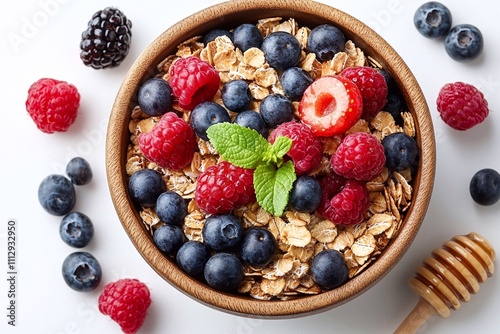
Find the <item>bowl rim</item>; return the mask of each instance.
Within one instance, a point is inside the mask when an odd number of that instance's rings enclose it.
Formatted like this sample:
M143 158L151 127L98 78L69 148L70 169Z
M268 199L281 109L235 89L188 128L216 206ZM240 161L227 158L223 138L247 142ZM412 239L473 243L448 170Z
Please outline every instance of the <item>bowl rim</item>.
M178 22L163 32L143 51L130 68L115 98L109 120L106 138L106 171L111 198L119 219L129 238L146 262L165 280L180 291L201 303L225 312L238 315L262 318L288 318L318 313L338 306L360 295L387 274L406 252L421 226L430 201L435 175L436 155L434 132L430 112L421 88L405 62L389 44L373 30L354 17L336 8L309 0L298 2L291 0L260 0L246 1L236 0L213 5ZM362 272L337 289L297 299L265 301L224 293L211 288L184 273L155 247L150 234L146 231L134 206L127 193L128 181L125 167L129 137L128 126L136 90L141 81L155 74L156 65L186 39L213 28L237 23L242 11L246 11L250 22L257 22L252 18L293 17L298 21L313 22L317 25L328 22L339 26L348 39L352 39L367 55L372 55L391 73L398 73L394 78L404 95L409 109L414 116L420 152L420 167L414 182L414 198L398 233L397 242L391 241L380 256Z

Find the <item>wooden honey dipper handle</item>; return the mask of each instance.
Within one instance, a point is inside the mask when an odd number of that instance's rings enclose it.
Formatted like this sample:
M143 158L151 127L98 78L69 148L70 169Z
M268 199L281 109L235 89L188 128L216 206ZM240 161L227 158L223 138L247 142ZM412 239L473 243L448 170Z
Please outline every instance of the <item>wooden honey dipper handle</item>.
M479 283L483 282L489 277L493 275L494 267L495 251L489 242L477 233L470 233L466 235L456 236L443 244L442 248L434 250L431 257L426 258L417 270L414 278L410 279L409 285L420 297L419 301L415 307L395 331L396 334L403 333L415 333L434 313L446 319L451 313L451 309L456 310L460 308L462 302L468 301L471 295L479 292Z

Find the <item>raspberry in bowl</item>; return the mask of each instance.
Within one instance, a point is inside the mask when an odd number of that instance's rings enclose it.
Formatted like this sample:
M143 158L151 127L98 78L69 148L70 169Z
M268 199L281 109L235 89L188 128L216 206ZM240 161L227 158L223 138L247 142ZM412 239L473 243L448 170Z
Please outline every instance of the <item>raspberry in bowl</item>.
M426 212L433 184L435 164L434 136L429 110L419 85L402 59L379 35L351 16L334 8L314 2L259 1L232 1L211 7L193 15L165 31L143 53L131 68L116 98L111 115L107 139L107 170L111 195L120 220L135 247L158 274L179 290L204 304L229 313L266 318L295 317L327 310L340 305L359 295L378 281L399 261L416 235ZM140 110L140 87L151 78L160 78L171 85L173 100L169 111L153 116ZM415 143L418 151L415 159L393 156L399 140L387 149L381 141L393 133L404 134L404 142ZM369 95L374 91L400 96L405 107L401 112L384 111L383 100ZM356 73L342 73L347 68L360 68L382 86L356 85ZM142 171L151 171L142 190L134 183L134 198L130 193L129 180ZM150 200L161 196L160 192L175 192L185 201L171 200L159 206ZM401 169L387 168L386 161L396 160ZM137 193L146 198L147 207L136 201ZM289 88L288 80L300 82L302 87ZM181 211L173 223L164 218ZM203 74L190 82L189 75L195 72ZM371 105L363 117L363 103ZM339 159L333 158L340 147ZM359 152L352 145L363 147Z

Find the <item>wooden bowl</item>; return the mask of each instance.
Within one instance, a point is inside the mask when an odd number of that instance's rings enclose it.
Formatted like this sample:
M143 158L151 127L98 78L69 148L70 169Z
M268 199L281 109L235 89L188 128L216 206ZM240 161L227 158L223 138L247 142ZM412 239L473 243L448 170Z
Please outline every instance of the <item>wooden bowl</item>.
M227 2L207 8L179 22L166 30L144 51L131 67L118 93L110 117L106 145L106 162L110 193L119 218L130 239L142 256L158 274L176 288L196 300L211 307L233 314L263 318L280 318L304 316L336 307L363 293L383 277L399 261L414 239L424 218L429 203L435 175L435 141L430 113L423 94L411 71L393 48L374 31L353 17L335 8L308 0L297 1L289 0L263 0L241 1ZM174 263L162 254L154 244L149 232L145 228L127 192L128 179L125 168L129 133L128 127L135 101L134 96L141 82L155 74L156 65L168 55L175 52L177 45L191 37L203 34L214 27L233 28L245 21L251 22L270 17L293 17L304 26L313 27L323 23L330 23L342 29L347 39L351 39L368 55L373 57L392 75L399 86L415 119L417 133L416 137L420 150L420 165L413 182L414 191L413 200L398 234L375 261L361 273L338 288L315 295L284 301L264 301L217 291L183 273Z

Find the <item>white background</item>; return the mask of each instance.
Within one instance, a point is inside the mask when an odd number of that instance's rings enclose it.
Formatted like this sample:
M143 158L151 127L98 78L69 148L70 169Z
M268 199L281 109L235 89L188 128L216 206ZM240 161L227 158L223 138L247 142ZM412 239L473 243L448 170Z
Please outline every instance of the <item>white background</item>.
M473 23L481 29L485 40L484 54L479 60L468 64L454 62L445 52L442 41L423 38L413 26L413 14L422 1L385 0L377 1L321 1L347 12L365 22L389 42L403 57L421 84L433 115L437 144L437 172L433 195L426 219L414 243L396 267L381 281L367 292L341 307L313 316L289 320L259 320L236 317L206 307L175 290L160 278L139 255L121 227L110 198L105 172L105 136L107 122L116 93L129 67L147 45L169 26L197 11L219 2L214 0L184 1L95 1L29 0L4 3L0 11L1 120L0 229L0 333L120 333L118 326L97 311L97 298L105 283L121 278L136 277L145 282L151 290L153 302L141 333L289 333L392 333L416 303L417 297L406 284L425 256L453 236L474 231L483 235L500 251L500 204L482 208L472 201L467 187L474 172L486 167L500 170L500 97L500 81L498 23L499 3L485 0L469 1L445 1L453 15L454 23ZM64 284L61 273L62 261L73 249L63 243L58 234L60 218L46 214L37 201L37 188L42 179L51 173L63 173L66 162L77 155L89 160L94 172L92 183L78 188L76 210L86 213L95 223L95 239L84 249L96 255L103 269L102 285L93 293L76 293ZM118 68L100 71L85 67L79 59L80 36L92 14L108 5L118 6L133 22L133 36L130 54ZM71 82L78 88L82 98L78 118L68 132L48 135L37 130L24 107L28 87L41 77L50 77ZM447 319L432 317L420 333L498 333L498 311L500 307L500 280L495 275L482 284L478 294ZM487 97L492 111L484 123L465 133L448 128L437 115L435 101L442 84L463 80L479 87ZM7 288L6 224L11 217L17 220L18 253L17 316L15 328L7 325Z

